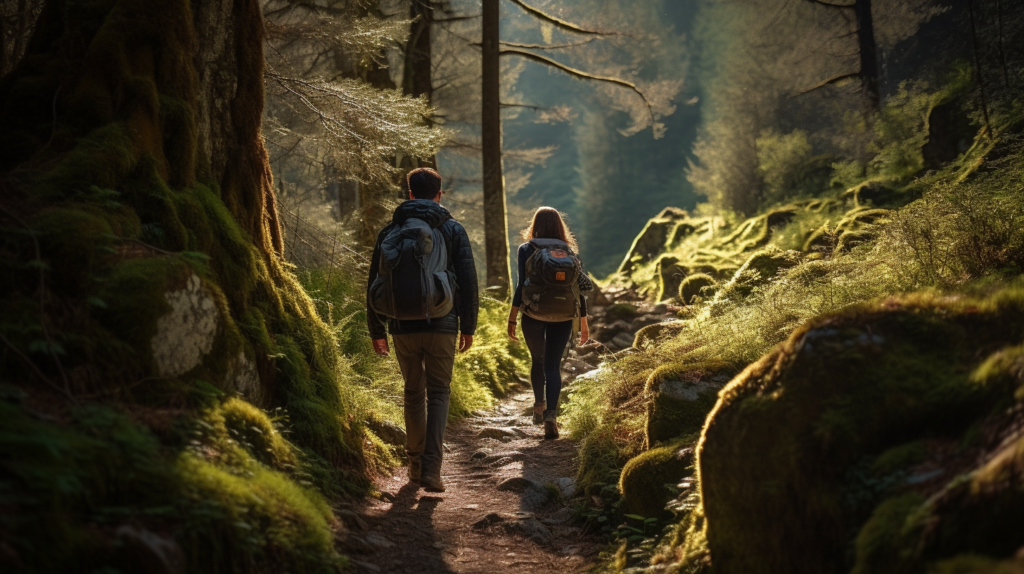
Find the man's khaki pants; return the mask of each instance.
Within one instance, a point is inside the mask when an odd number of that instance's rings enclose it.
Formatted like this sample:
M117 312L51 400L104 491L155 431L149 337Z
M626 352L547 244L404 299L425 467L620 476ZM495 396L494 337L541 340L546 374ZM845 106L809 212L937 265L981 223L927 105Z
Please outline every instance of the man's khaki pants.
M457 335L436 333L416 333L410 334L393 335L395 354L405 381L404 396L404 413L407 436L407 451L411 465L418 461L422 463L422 476L439 478L443 454L443 441L449 407L450 389L457 339Z

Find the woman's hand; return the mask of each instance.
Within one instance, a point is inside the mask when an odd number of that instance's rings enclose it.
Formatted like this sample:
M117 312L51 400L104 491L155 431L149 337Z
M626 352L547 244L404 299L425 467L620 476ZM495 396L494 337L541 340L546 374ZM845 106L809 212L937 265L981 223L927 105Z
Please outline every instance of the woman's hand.
M508 337L514 341L518 341L516 334L517 320L519 308L517 307L512 307L509 315L508 322Z
M590 339L588 320L585 316L581 318L581 328L580 345L584 345L588 343Z

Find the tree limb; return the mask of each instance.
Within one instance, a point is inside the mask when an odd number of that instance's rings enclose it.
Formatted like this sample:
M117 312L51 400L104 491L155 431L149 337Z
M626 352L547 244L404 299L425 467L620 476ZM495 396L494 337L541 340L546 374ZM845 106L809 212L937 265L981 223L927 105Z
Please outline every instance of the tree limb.
M606 35L622 35L618 32L609 32L596 30L586 29L559 18L527 4L521 0L509 0L518 6L526 12L542 20L552 24L556 27L566 31L581 34L608 36Z
M569 75L580 79L597 81L610 83L628 88L636 93L642 98L648 109L649 114L653 122L654 116L652 105L646 96L634 83L617 78L611 77L601 76L573 68L546 57L523 50L513 49L504 49L499 52L500 55L513 55L520 56L533 61L559 70Z
M509 103L503 102L499 105L503 108L519 108L528 109L535 112L552 110L552 108L544 106L527 104L521 103Z
M846 73L831 77L809 88L797 92L794 96L803 95L819 89L828 85L834 84L843 80L844 80L861 76L860 72L854 72L850 73Z
M830 2L826 0L808 0L809 2L814 3L833 8L855 8L856 4L855 2L850 4L842 4Z
M536 49L540 50L551 49L560 49L580 46L591 42L597 38L589 38L581 42L562 44L529 44L525 43L501 41L499 44L502 46L506 46L515 48Z

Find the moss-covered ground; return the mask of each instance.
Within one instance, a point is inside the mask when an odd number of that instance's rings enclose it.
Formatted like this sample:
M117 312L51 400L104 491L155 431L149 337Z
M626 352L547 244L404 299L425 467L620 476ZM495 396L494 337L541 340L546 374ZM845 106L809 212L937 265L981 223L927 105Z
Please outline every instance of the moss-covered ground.
M672 572L1011 572L1020 565L1013 556L1024 542L1020 511L1018 419L1023 399L1020 356L1024 267L1024 151L1017 139L1018 121L1005 116L1000 141L982 134L960 158L936 172L902 170L814 198L798 199L745 220L732 216L696 216L670 209L651 221L610 283L632 288L647 298L673 301L671 294L682 293L680 322L638 333L634 351L578 382L566 408L569 429L582 439L580 485L605 501L582 512L625 545L608 568L654 565ZM638 539L611 525L651 496L653 482L664 483L673 518L658 523L659 536ZM697 474L673 470L670 449L698 447ZM708 388L713 400L699 400ZM690 433L703 429L699 443Z

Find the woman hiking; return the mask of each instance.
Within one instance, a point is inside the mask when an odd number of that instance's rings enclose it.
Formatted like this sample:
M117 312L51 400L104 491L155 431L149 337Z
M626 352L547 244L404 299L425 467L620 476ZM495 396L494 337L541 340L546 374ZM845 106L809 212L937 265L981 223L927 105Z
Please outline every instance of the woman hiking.
M564 350L572 335L575 319L579 319L581 333L580 344L586 343L589 339L586 298L584 293L593 289L593 283L583 271L580 261L576 255L577 244L559 212L551 207L539 207L535 213L529 227L524 230L522 236L525 242L518 248L518 280L508 321L508 335L515 341L518 313L523 310L522 331L532 357L531 382L535 397L534 424L544 423L544 439L558 439L557 412L562 385L561 364Z

